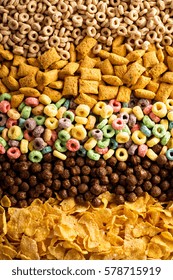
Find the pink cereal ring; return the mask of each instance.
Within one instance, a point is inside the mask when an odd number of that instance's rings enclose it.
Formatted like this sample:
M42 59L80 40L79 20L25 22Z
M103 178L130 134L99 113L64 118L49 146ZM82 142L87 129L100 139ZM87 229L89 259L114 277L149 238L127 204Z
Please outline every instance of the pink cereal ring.
M121 103L115 99L113 99L109 101L109 105L113 108L113 112L119 112L121 108Z
M104 148L100 148L97 146L96 145L95 150L98 154L103 155L108 152L108 147Z
M27 130L25 130L23 134L23 137L30 142L31 141L35 138L32 136L32 132L31 132Z
M152 112L149 114L149 116L155 123L159 123L160 122L160 118L157 116Z
M9 128L15 125L17 125L17 120L11 118L8 118L7 122L6 120L6 127Z
M141 157L145 157L146 154L148 150L148 146L144 144L142 144L138 146L138 155Z
M5 113L7 113L9 111L11 107L9 102L5 100L4 100L0 102L0 112Z
M4 145L3 147L0 143L0 154L5 154L6 150L5 151Z
M143 110L143 113L146 115L150 114L152 111L152 105L150 105L146 106Z
M55 141L56 141L57 137L58 139L57 132L55 131L51 131L52 135L51 134L51 139L45 142L50 146L53 146Z
M78 140L73 138L69 139L66 143L66 148L70 151L74 152L79 150L80 148L80 144Z
M135 124L131 130L132 133L137 130L140 130L140 125L139 124Z
M125 125L123 119L119 118L115 119L112 123L112 125L113 129L119 130L123 129Z
M27 97L29 98L26 98L24 102L25 102L25 104L32 107L37 107L35 106L39 105L39 100L37 98L31 97Z
M21 154L20 150L16 147L12 147L8 149L7 152L7 156L11 159L15 159L19 158Z

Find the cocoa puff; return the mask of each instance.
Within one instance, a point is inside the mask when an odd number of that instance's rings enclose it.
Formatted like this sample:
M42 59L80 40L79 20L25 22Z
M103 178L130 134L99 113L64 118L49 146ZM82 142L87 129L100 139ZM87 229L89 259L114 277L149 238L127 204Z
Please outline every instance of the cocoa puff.
M173 189L169 189L167 192L167 196L168 200L173 200Z
M24 179L28 179L30 175L30 172L28 171L22 171L22 173L21 171L19 175L20 177L20 178Z
M170 187L170 183L166 180L162 181L159 185L159 186L163 192L164 191L165 191L169 189Z
M147 159L144 159L141 163L142 167L145 169L149 169L151 165L151 161Z
M85 161L83 157L77 157L76 162L76 166L77 164L80 168L81 167L85 165Z
M4 179L4 184L8 187L15 185L14 184L14 179L10 176L7 175Z
M101 199L97 197L95 197L92 201L92 205L95 207L99 207L102 203Z
M1 171L3 172L0 172L0 180L4 181L5 177L6 179L7 173L5 171Z
M35 173L33 174L40 172L41 170L41 164L39 163L32 163L30 167L30 169L31 173Z
M96 196L89 191L87 191L84 195L84 199L87 201L92 201L94 198Z
M132 192L126 195L126 197L127 201L132 202L136 201L137 197L138 196L134 193L136 192Z
M162 193L158 198L159 201L162 202L166 201L167 199L167 195L164 193Z
M33 187L37 185L37 177L35 175L31 175L29 178L29 184L32 188Z
M88 188L87 184L81 183L83 184L78 185L77 190L78 188L78 192L83 194L84 193L89 190L88 189Z
M59 175L63 174L64 170L64 167L61 165L55 165L55 167L53 169L53 174L58 174Z
M57 179L53 180L52 184L52 188L57 191L61 188L61 181Z
M51 187L52 185L53 180L49 179L48 180L44 180L43 182L46 187Z
M159 172L159 173L161 177L161 178L165 178L168 177L169 172L167 172L169 171L165 169L161 169Z
M137 196L139 197L143 195L144 193L143 189L141 188L143 187L137 186L134 191Z
M85 165L81 167L81 173L84 175L89 175L91 171L91 168L89 166Z
M171 170L173 169L173 161L170 161L166 163L165 166L166 169Z
M101 193L103 193L107 191L108 191L108 186L106 185L101 185Z
M51 171L52 167L52 164L44 162L42 165L42 170L47 170Z
M137 184L137 180L135 176L133 174L129 174L126 179L126 182L128 186L132 186L130 185L135 186Z
M160 167L164 166L167 162L167 159L165 155L159 155L156 160L156 162Z
M96 162L95 166L98 167L106 167L106 161L104 159L100 159L97 161Z
M152 184L154 185L158 185L160 183L161 179L161 177L157 175L154 175L151 179Z
M67 168L74 167L76 164L74 158L70 157L71 158L67 158L65 161L65 165Z
M47 199L51 197L52 197L52 190L51 189L47 187L45 191L43 192L43 196Z
M105 185L109 184L109 180L108 176L104 176L100 178L100 183L101 185Z
M131 155L130 160L133 165L134 166L139 165L141 162L141 158L139 156L135 155L133 156L132 157Z
M82 183L88 184L90 180L90 177L86 175L82 175L84 176L78 177L80 178Z
M128 167L125 172L125 175L128 176L131 174L135 173L134 172L133 168L130 168Z
M63 189L64 190L60 190L58 193L59 195L62 199L66 199L68 196L67 190Z
M50 153L46 153L48 154L44 154L43 157L43 161L48 162L50 162L51 163L53 159L53 155Z
M62 184L62 187L66 189L70 188L71 184L69 179L65 179L67 180L63 180L61 186Z
M8 190L11 195L14 195L18 192L19 188L17 185L14 185L10 187L9 188Z
M8 170L8 175L13 178L17 177L16 176L16 172L15 172L12 170Z
M115 167L117 163L117 161L116 157L113 156L107 160L107 164L112 167Z
M121 185L119 185L116 187L115 188L114 192L118 195L124 195L125 193L125 187Z
M70 172L72 176L78 175L82 172L81 171L79 166L75 166L70 168Z
M156 154L159 154L160 153L162 149L162 145L158 144L157 144L153 146L152 149Z
M119 178L119 184L125 186L126 186L126 179L127 177L125 175L121 174Z
M120 204L124 204L125 200L123 195L116 194L115 196L115 200L114 198L116 204L119 205Z
M11 166L9 162L3 162L2 165L2 169L5 171L9 170Z
M22 199L26 199L27 195L26 196L26 192L20 191L15 194L15 195L17 199L18 200Z
M150 171L153 175L157 175L158 174L160 170L159 166L155 164L151 164L150 169Z
M63 174L62 172L61 176L63 179L68 179L70 176L70 171L68 169L64 169ZM77 174L71 174L74 175L79 175Z
M82 194L78 195L77 195L75 199L76 201L76 203L80 204L84 204L85 202L84 198ZM85 193L85 195L86 195L86 194Z
M110 183L114 186L116 185L119 180L119 175L116 173L112 173L109 178L110 179Z
M102 191L102 189L100 185L96 184L94 185L90 188L90 192L94 194L95 195L99 195Z
M96 178L98 176L96 174L97 168L93 167L95 168L91 168L90 177L92 178Z
M157 186L153 186L150 191L151 196L156 197L160 196L161 194L161 189Z
M20 191L28 192L26 191L28 191L30 187L28 183L24 182L22 182L22 185L21 183L19 187Z
M145 181L143 185L143 187L145 191L149 191L152 187L152 183L149 181Z
M105 167L106 171L106 175L108 175L108 176L112 174L113 172L113 170L111 166L107 166Z
M124 162L118 162L117 167L118 170L121 171L125 171L127 168L127 164Z
M19 202L15 201L17 202L17 206L20 208L26 208L28 205L27 200L24 199L22 200L17 201Z
M96 169L96 173L98 177L102 177L106 176L106 172L107 173L105 168L103 167L99 167Z
M75 197L78 193L78 191L76 187L74 186L73 186L69 188L68 191L68 195L71 197Z
M76 186L80 184L82 180L80 176L72 176L70 179L72 185Z
M85 164L91 167L94 167L96 163L95 161L88 158L85 159Z
M9 198L11 202L11 206L13 207L17 205L17 199L13 196L9 196Z
M125 189L129 192L131 192L135 190L136 186L131 185L127 185Z

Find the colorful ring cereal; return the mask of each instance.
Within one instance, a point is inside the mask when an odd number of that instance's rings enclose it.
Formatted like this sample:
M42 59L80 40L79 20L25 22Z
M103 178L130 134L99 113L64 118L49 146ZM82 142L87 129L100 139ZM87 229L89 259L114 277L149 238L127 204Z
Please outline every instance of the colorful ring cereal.
M146 154L148 150L148 146L144 144L140 145L138 147L138 155L141 157L145 157Z
M1 144L0 145L0 154L5 154L6 150L4 146Z
M162 138L166 133L166 130L164 126L160 124L156 124L153 128L152 131L153 135L158 138Z
M99 155L103 155L107 153L108 151L108 147L104 148L99 148L97 145L95 148L96 153L101 154Z
M88 150L90 151L87 151L87 156L91 159L95 161L98 161L100 158L100 154L97 153L92 150Z
M126 149L124 148L119 148L115 151L115 155L118 161L126 161L128 158L128 154Z
M121 103L115 99L113 99L109 101L109 105L113 108L113 112L116 113L120 111L121 109Z
M119 118L115 119L112 123L112 125L113 129L118 130L122 130L124 128L125 124L122 118Z
M43 157L42 153L39 151L32 150L29 154L29 160L32 162L37 163L41 162L41 161Z
M138 145L144 144L146 142L147 138L146 138L145 134L144 134L139 130L135 130L132 135L131 137L133 142Z
M80 148L80 144L78 140L76 139L70 138L72 139L69 139L66 143L66 148L70 151L75 152L79 150Z
M173 148L169 149L166 151L166 157L169 159L167 160L171 160L172 162L173 158Z
M0 112L5 113L7 113L10 109L11 107L10 102L9 102L5 100L4 100L0 102Z
M166 105L162 102L155 102L152 107L152 112L157 116L160 118L161 118L165 117L167 113L167 109Z
M21 153L21 151L16 147L12 147L8 149L7 152L7 156L11 159L16 159L20 157Z

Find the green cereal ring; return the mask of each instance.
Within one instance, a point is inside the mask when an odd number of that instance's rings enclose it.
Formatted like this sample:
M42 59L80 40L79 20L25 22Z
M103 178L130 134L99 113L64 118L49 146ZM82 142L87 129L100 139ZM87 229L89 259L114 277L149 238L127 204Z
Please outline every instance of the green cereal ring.
M153 135L157 137L158 138L162 138L166 133L166 131L165 127L161 124L155 124L155 125L152 130Z
M101 129L108 123L108 119L103 119L96 127L96 128Z
M43 157L42 153L39 151L34 150L30 152L28 158L29 156L29 160L32 162L36 162L35 163L41 162L41 161Z
M66 100L63 105L63 106L67 108L68 111L70 104L70 100Z
M57 102L55 103L57 104L55 104L58 110L60 107L61 107L66 100L66 98L62 98Z
M130 136L131 132L129 128L128 125L124 125L126 126L120 131L125 132L127 132Z
M38 115L36 117L35 115L33 119L36 121L37 126L38 125L43 125L45 121L46 118L44 116Z
M110 138L114 136L115 135L115 131L112 127L111 125L105 125L102 129L104 137L106 138Z
M20 113L25 106L26 106L24 102L23 102L18 106L18 110Z
M66 144L61 142L60 139L58 139L56 140L54 145L57 151L62 152L66 152L67 151Z
M164 146L167 145L168 141L169 142L171 135L169 131L167 131L161 140L161 144Z
M98 147L100 148L104 148L108 147L110 143L110 139L109 138L105 139L107 138L103 138L103 139L98 141L97 144Z
M71 122L73 122L75 117L74 113L71 111L65 111L63 115L63 118L67 118L70 119Z
M10 101L11 99L11 95L8 93L4 93L0 95L0 101L6 100Z
M150 119L150 118L146 115L144 116L142 121L144 125L145 125L149 128L153 128L155 126L155 122Z
M58 138L63 142L64 142L68 141L71 137L69 133L67 131L63 130L61 130L58 134Z
M100 154L97 153L92 150L88 150L87 153L88 158L93 159L91 160L98 161L100 158Z
M7 143L5 139L1 137L0 138L0 143L4 148L7 144Z
M81 157L85 157L86 155L86 151L83 146L80 146L79 150L77 151L77 155Z
M22 118L26 119L30 117L31 112L32 108L31 106L27 106L23 107L23 108L21 112L21 118Z

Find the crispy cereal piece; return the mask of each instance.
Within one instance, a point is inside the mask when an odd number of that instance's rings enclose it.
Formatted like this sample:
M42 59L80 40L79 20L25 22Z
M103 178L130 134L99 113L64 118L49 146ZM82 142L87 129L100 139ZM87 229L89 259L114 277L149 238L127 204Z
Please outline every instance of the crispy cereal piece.
M110 53L108 51L104 50L99 50L101 51L97 54L103 59L105 59L109 58Z
M76 49L73 43L70 43L70 47L69 51L70 55L70 62L76 62Z
M129 53L128 54L126 57L129 61L129 62L133 62L138 60L139 59L145 54L145 50L135 50Z
M101 73L100 69L97 69L93 68L95 69L83 68L83 67L80 69L81 73L81 79L87 80L91 80L100 81L101 79Z
M169 56L167 56L167 63L169 70L173 72L173 57Z
M127 49L125 45L123 43L123 45L115 47L114 48L112 52L123 57L125 57L127 54Z
M9 68L4 64L2 64L0 68L0 78L3 78L8 76L9 74Z
M0 78L0 94L5 93L9 92L8 91L8 89L2 82Z
M125 38L123 37L125 36L118 35L120 36L116 36L116 37L112 43L112 51L114 54L114 48L121 46Z
M36 74L39 70L39 68L34 66L28 65L24 63L19 65L18 74L17 72L18 76L19 77L23 77L29 75L36 75Z
M39 97L40 95L40 93L37 89L28 87L21 87L23 88L19 88L19 91L22 95L23 93L25 97Z
M47 69L49 66L55 62L56 62L60 60L60 57L55 48L53 48L55 47L51 48L47 51L42 54L42 55L38 57L38 61L39 61L43 69Z
M64 82L62 81L54 81L56 82L51 82L49 85L50 88L57 89L62 89L64 84Z
M120 66L114 66L114 71L115 75L119 77L121 79L122 79L127 71L127 65L122 65Z
M99 83L98 81L94 81L88 80L79 79L79 93L83 93L98 94L98 89Z
M54 70L46 71L47 72L38 71L36 78L36 80L39 85L46 86L50 83L53 82L57 81L58 77L58 70L56 69L52 69Z
M13 108L17 108L22 102L24 98L24 94L18 94L16 95L12 95L11 100L11 107Z
M155 98L156 94L154 92L144 89L136 89L135 92L135 96L138 98L153 99Z
M88 56L85 56L83 60L82 60L80 64L80 69L81 67L88 68L94 68L97 62L95 59Z
M153 51L157 52L155 51L157 51L155 44L150 44L148 47L148 52Z
M169 98L173 98L169 95L171 95L173 91L173 85L172 85L165 83L160 83L160 85L158 91L156 93L155 100L160 101L164 103L166 103L166 100Z
M139 89L143 89L147 86L151 79L152 78L148 77L141 75L143 76L140 76L136 84L131 87L132 90Z
M103 75L112 75L114 74L114 70L112 65L109 60L110 59L106 59L100 63L100 67L99 67Z
M68 63L68 61L64 60L60 60L55 62L48 68L53 69L57 69L58 70L64 68Z
M110 53L109 59L112 64L115 65L124 65L125 63L125 65L129 63L129 60L126 58L121 56L114 53Z
M173 72L167 72L163 74L163 75L159 80L159 81L167 83L173 84Z
M13 58L13 54L8 50L4 50L4 48L1 44L0 46L0 55L1 55L3 59L8 60L12 60Z
M86 36L80 43L76 48L77 51L84 56L88 55L92 48L96 45L97 41L97 40L88 36Z
M159 78L158 77L164 73L168 68L162 61L161 63L157 64L151 68L150 73L149 71L150 75L154 78L153 79Z
M121 79L119 77L111 75L102 75L102 79L107 83L114 86L118 86L123 85L123 83Z
M165 55L162 49L160 49L162 48L158 49L156 55L157 53L157 57L159 61L160 62L164 62L165 56Z
M20 87L30 87L32 88L37 87L38 84L37 83L35 77L35 75L28 75L20 79L19 80Z
M4 77L2 80L2 81L9 90L14 91L19 89L19 85L18 81L11 76L7 76L9 77Z
M63 97L65 95L69 95L76 96L78 93L78 81L79 77L77 76L66 76L64 80L63 92L62 93Z
M53 88L45 87L43 93L44 94L48 95L53 102L56 102L60 100L62 96L62 95L59 91L55 90L51 89Z
M76 71L77 71L79 67L79 63L74 62L70 62L61 70L60 70L58 74L59 78L60 79L64 79L66 75L67 76L71 76L74 75Z
M9 76L11 76L16 79L18 78L18 73L17 75L18 69L18 68L14 66L12 66L11 65L10 70Z
M27 62L26 58L22 56L18 55L14 55L13 61L12 65L15 66L19 66L19 65Z
M151 91L155 93L156 93L159 87L159 83L153 80L151 80L146 87L146 89Z
M27 61L29 65L41 68L41 66L37 58L28 58Z
M132 85L136 84L136 83L139 78L144 72L146 69L146 68L142 66L142 65L137 62L133 62L135 63L132 63L126 73L123 78L123 81L127 84Z
M83 104L87 105L91 108L98 102L94 99L96 98L93 98L87 95L88 94L80 93L78 97L74 100L75 102L75 103L79 104Z
M111 86L99 85L99 100L108 100L116 98L118 91L118 87L114 86Z
M117 94L116 100L122 102L128 102L130 101L131 89L127 88L129 87L124 86L120 86L118 92L118 96Z
M173 47L169 46L165 46L166 52L167 52L169 56L173 57Z
M149 68L150 68L156 65L157 64L159 64L159 61L156 55L156 52L154 51L149 51L151 52L146 52L143 57L143 63L144 67Z

